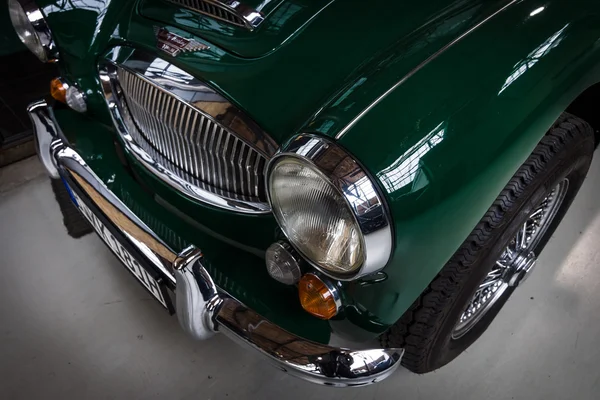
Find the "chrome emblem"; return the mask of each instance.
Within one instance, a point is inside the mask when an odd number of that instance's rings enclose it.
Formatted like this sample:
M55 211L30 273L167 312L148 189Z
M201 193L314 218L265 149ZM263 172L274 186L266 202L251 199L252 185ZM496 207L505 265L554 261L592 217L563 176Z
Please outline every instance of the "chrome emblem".
M210 47L192 39L187 39L178 35L168 31L165 27L160 28L155 26L154 29L157 40L157 48L164 51L171 56L175 57L182 52L192 52L206 50Z

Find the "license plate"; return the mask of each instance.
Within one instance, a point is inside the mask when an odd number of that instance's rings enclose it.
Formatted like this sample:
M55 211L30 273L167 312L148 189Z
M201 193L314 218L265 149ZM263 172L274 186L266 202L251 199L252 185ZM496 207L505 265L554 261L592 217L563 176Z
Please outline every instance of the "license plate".
M142 284L165 308L170 309L165 299L160 283L149 274L130 253L112 234L105 226L77 195L67 186L67 188L71 193L75 200L75 204L93 227L101 238L109 247L120 260L129 270Z

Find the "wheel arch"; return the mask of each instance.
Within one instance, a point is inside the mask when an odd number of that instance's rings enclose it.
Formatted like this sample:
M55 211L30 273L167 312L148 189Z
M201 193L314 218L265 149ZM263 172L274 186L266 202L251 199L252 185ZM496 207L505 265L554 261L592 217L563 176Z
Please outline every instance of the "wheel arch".
M600 101L600 82L591 85L577 96L569 105L565 111L566 111L582 119L591 125L595 133L595 143L597 147L600 142L600 113L598 112Z

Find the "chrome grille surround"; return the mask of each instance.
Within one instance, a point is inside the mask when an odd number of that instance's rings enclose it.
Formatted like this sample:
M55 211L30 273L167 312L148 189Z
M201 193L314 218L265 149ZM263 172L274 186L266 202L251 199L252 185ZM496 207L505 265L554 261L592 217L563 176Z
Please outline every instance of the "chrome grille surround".
M147 169L159 178L192 199L218 207L242 213L270 213L264 183L264 172L266 163L277 150L276 143L242 112L208 86L166 61L146 53L126 47L118 47L111 52L106 61L99 66L100 76L111 115L128 152Z
M117 77L123 93L124 103L122 107L122 115L129 132L135 141L155 160L166 166L174 166L171 170L183 179L200 187L226 197L236 197L249 201L256 199L265 201L264 177L262 173L265 167L266 157L258 152L221 126L215 121L199 112L196 108L185 103L139 76L121 67L117 67Z
M249 30L253 30L259 26L264 20L264 15L259 11L236 0L166 0L169 2L191 10L211 17L233 25L244 27Z

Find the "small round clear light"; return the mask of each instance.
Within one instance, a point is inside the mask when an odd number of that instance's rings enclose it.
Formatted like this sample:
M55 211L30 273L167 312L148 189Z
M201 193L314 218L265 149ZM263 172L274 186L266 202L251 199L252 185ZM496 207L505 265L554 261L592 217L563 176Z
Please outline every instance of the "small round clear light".
M81 113L86 113L87 109L86 99L84 93L75 86L69 86L66 92L66 102L69 107L74 110Z
M301 270L299 264L299 258L294 255L291 246L285 242L278 241L272 244L266 251L266 264L269 275L274 279L284 284L292 285L298 282L301 277Z
M43 62L47 62L48 58L46 52L34 27L31 22L28 14L24 10L20 3L16 0L8 0L9 12L10 18L14 28L19 38L27 48ZM31 17L38 17L34 15Z
M365 259L363 236L352 211L343 196L329 180L313 165L309 162L293 156L283 156L275 161L268 178L268 187L273 213L284 233L297 250L310 261L317 266L339 275L348 275L359 269Z

